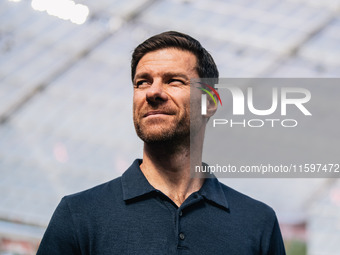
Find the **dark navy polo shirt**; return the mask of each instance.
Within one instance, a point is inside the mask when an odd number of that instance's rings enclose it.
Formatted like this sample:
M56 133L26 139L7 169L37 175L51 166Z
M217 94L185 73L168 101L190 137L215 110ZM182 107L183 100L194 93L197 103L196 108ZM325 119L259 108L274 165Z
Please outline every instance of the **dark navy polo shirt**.
M284 248L280 231L274 211L266 205L250 198L222 184L215 178L206 179L200 190L190 195L183 204L179 207L163 193L150 185L140 169L141 160L136 160L121 177L85 191L72 195L63 198L54 213L40 245L37 255L70 254L94 254L98 255L127 254L158 254L214 254L246 255L257 254L285 254Z

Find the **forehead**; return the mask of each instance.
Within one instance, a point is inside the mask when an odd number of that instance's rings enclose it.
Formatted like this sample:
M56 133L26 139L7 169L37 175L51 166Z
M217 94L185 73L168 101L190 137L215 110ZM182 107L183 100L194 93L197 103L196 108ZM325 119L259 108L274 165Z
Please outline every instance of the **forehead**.
M179 49L173 48L166 48L150 52L144 55L139 62L136 69L136 74L140 72L161 71L165 69L168 71L174 71L191 72L196 71L197 60L195 55L191 52Z

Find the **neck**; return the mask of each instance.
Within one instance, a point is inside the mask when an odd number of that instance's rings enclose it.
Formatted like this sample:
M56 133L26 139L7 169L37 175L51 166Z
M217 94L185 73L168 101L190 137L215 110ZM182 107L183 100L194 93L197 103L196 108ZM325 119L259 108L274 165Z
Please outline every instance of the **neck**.
M195 152L190 153L190 141L183 141L180 143L144 144L143 157L143 162L140 167L143 173L151 185L156 189L160 190L166 195L179 207L190 194L199 190L203 183L204 179L200 178L192 178L190 171L190 163L201 165L202 145L198 147L191 145L195 148Z

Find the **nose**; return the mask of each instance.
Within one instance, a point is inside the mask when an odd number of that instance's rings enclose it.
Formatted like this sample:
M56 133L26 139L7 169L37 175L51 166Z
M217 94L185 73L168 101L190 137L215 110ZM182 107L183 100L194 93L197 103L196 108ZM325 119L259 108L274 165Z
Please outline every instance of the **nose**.
M165 90L164 89L164 84L160 81L158 81L154 80L153 84L149 87L146 93L146 100L150 103L152 104L164 102L168 100L168 96Z

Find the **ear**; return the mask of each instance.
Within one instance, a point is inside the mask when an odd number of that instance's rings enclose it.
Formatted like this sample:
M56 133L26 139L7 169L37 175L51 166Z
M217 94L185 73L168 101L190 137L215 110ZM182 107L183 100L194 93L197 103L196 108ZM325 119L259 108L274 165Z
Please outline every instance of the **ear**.
M207 109L206 116L208 119L214 115L217 110L218 103L218 99L216 95L214 93L213 96L215 100L215 102L211 97L207 97Z

